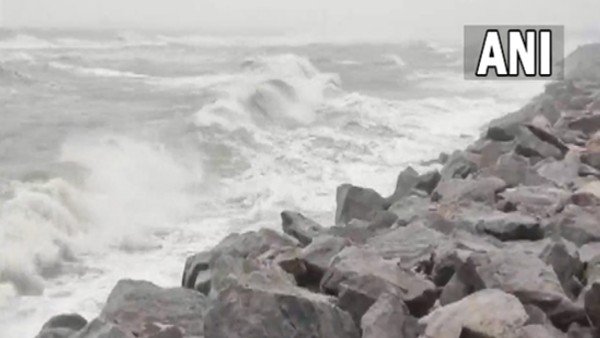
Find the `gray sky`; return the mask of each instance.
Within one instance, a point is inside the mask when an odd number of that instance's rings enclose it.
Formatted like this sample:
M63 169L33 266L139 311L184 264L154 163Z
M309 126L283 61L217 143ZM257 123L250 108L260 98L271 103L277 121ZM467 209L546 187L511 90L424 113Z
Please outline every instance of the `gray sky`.
M567 35L589 31L600 32L600 0L362 0L138 0L0 0L0 25L7 27L54 27L192 29L199 31L238 34L280 33L329 37L393 38L404 39L434 37L442 39L461 35L463 24L565 24Z

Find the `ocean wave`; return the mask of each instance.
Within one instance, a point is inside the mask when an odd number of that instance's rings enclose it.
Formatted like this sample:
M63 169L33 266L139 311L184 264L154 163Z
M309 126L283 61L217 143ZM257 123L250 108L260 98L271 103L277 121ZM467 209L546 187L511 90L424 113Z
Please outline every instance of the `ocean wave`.
M50 62L49 64L50 66L60 70L64 70L78 74L83 75L102 77L109 77L132 78L141 79L148 78L148 75L140 74L132 72L115 70L116 69L98 68L92 68L77 66L60 62Z

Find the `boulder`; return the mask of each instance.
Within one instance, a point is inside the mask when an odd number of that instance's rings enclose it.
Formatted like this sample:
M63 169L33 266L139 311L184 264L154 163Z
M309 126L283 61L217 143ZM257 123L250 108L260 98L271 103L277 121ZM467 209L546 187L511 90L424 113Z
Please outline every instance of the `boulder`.
M590 114L586 115L580 116L570 121L568 125L569 129L577 130L581 131L589 135L596 133L600 128L600 114Z
M584 207L568 204L561 213L557 215L552 219L550 227L554 233L556 233L568 240L580 246L588 243L600 241L600 211L596 206Z
M597 281L592 282L590 286L586 288L583 299L584 299L584 305L586 313L592 324L595 328L600 328L600 280L595 280Z
M182 281L182 287L196 290L201 292L206 295L208 295L210 288L210 281L211 277L210 270L210 262L212 255L211 253L205 251L192 255L186 259Z
M111 292L101 313L100 318L105 322L114 324L119 330L127 334L131 334L139 338L150 338L160 332L164 327L171 326L178 328L185 336L203 336L203 319L208 303L204 295L193 290L178 288L163 289L149 282L128 280L120 280Z
M388 211L396 215L397 219L395 221L396 224L400 226L405 226L410 223L416 220L420 217L424 215L429 210L430 204L430 200L418 196L412 195L401 199L393 204L389 207Z
M282 223L282 228L285 233L295 238L303 245L308 245L314 237L318 236L323 230L322 226L314 221L297 212L289 211L284 211L281 213Z
M71 336L78 331L84 328L87 324L87 320L78 314L63 314L52 317L43 325L41 330L35 338L67 338Z
M579 155L573 152L566 153L565 159L558 161L549 159L538 163L535 167L537 173L542 177L550 181L559 186L567 187L572 184L579 176L579 170L581 163L579 159Z
M466 178L468 175L477 171L477 166L475 162L470 159L468 155L464 152L459 151L455 151L448 159L440 173L442 181L443 180L454 178Z
M524 127L520 127L516 140L516 145L515 152L525 157L532 158L545 158L552 157L560 160L564 155L562 151L554 145L539 138L531 129L532 129L541 134L542 130L534 127L528 128Z
M534 185L540 185L547 184L549 181L538 174L530 165L528 159L514 152L509 152L499 157L495 165L486 170L487 174L495 176L502 179L506 183L508 187L514 187L520 185L525 185L529 186Z
M457 271L455 275L443 291L441 300L446 304L457 300L472 291L489 288L497 288L514 295L524 304L532 304L542 309L557 327L565 329L574 321L585 321L585 315L580 307L573 303L566 295L556 274L550 266L534 255L514 250L507 249L483 254L479 253L472 254L465 263Z
M489 289L476 292L456 302L437 309L418 322L426 327L422 338L454 338L467 337L466 332L470 333L469 337L513 338L527 320L528 316L523 306L516 297L496 289Z
M346 224L353 219L369 221L373 219L375 212L384 210L389 206L388 202L375 191L372 189L363 188L346 184L345 184L338 187L336 194L337 205L335 221L336 225Z
M396 186L395 190L393 194L387 198L387 203L390 205L403 198L411 194L413 190L416 186L419 181L419 176L418 172L409 166L398 175Z
M491 177L485 177L473 179L450 179L440 182L432 194L432 201L449 203L447 202L459 202L465 200L486 203L494 205L497 193L503 190L507 187L506 183L501 179L497 177L489 176Z
M564 334L558 330L550 328L546 326L540 325L528 325L518 330L516 338L564 338Z
M539 222L536 218L522 214L518 212L504 213L494 212L484 216L477 222L476 229L479 232L491 235L502 241L521 240L538 240L544 238L544 231Z
M513 141L509 142L502 142L498 141L486 140L481 147L472 150L481 155L479 166L481 168L486 168L491 167L495 165L499 157L509 152L515 148L515 144Z
M401 299L394 294L384 293L377 300L362 317L361 322L362 338L417 338L420 332L418 325L417 319L410 315L408 309Z
M130 332L126 332L120 328L119 324L110 322L103 319L97 318L88 323L85 327L73 335L67 338L136 338L137 336ZM164 338L159 336L160 333L163 329L155 327L156 333L149 336L145 336L143 337L156 338ZM182 338L182 334L178 336L167 336L167 338Z
M518 186L506 190L498 194L498 197L504 204L509 203L513 209L529 215L541 217L547 217L555 214L561 205L570 197L567 191L549 186Z
M370 295L373 302L384 292L389 292L390 288L394 289L410 309L412 314L416 316L422 316L433 304L437 296L435 285L421 276L398 266L395 262L384 259L376 253L370 250L356 247L347 247L338 254L331 262L330 266L321 282L321 288L325 293L339 295L344 288L344 284L349 285L354 288L354 295ZM366 288L376 288L370 290Z
M359 331L349 314L334 305L333 300L327 296L311 293L300 288L288 287L267 289L250 285L246 286L236 285L222 291L206 314L204 329L206 337L215 338L270 338L293 337L303 338L318 337L345 338L356 338L361 337Z

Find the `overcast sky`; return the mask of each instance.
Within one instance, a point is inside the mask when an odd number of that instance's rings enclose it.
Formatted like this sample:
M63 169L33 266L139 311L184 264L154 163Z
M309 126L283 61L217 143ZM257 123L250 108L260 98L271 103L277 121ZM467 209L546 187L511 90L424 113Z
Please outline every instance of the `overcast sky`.
M59 27L114 28L191 29L201 32L218 32L234 34L280 34L312 35L330 37L346 37L350 36L405 39L429 37L446 38L461 36L463 24L565 24L567 33L578 32L600 31L600 0L390 0L150 0L0 0L0 25L7 27Z

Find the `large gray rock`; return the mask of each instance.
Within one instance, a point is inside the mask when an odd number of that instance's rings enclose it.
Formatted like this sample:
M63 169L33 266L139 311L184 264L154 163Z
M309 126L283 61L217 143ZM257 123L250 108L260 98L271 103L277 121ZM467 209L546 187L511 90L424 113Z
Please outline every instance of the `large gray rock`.
M372 189L365 188L344 184L337 188L336 196L337 206L335 220L335 225L346 224L354 219L369 221L373 219L377 211L385 210L389 205L387 201L379 194Z
M591 322L594 327L600 328L600 280L596 280L586 289L583 297L584 301L585 310L587 315Z
M416 319L410 315L408 309L401 299L393 294L386 293L381 295L363 316L361 320L362 338L417 338L419 334L419 327Z
M443 304L458 300L471 291L489 288L497 288L517 296L523 304L531 304L539 307L545 312L556 326L565 329L573 322L586 320L582 308L571 301L566 295L556 274L550 266L534 255L508 249L484 254L472 254L464 265L460 267L451 281L446 286L442 296Z
M490 177L486 177L474 179L452 179L441 181L432 194L432 200L446 203L451 202L459 202L465 200L486 203L491 205L495 204L496 194L508 187L502 179L492 176Z
M550 157L561 159L563 156L563 152L558 148L556 146L546 142L541 139L529 129L523 126L519 129L519 133L517 137L515 152L523 156L530 158L538 158L538 159Z
M574 152L568 152L564 159L559 161L552 159L545 160L536 164L535 169L540 176L550 181L559 186L567 187L573 184L579 176L579 170L581 166L579 155Z
M312 293L299 288L271 288L267 289L258 287L236 285L222 291L212 305L205 318L205 336L212 338L271 338L292 337L305 338L320 337L343 338L356 338L360 337L359 331L349 314L334 305L333 300L326 296Z
M541 176L531 167L528 159L514 152L509 152L499 157L495 165L487 169L486 173L493 175L502 179L506 183L508 187L514 187L520 185L540 185L547 184L549 181Z
M35 338L67 338L71 336L75 333L83 328L87 325L87 320L81 316L77 314L63 314L52 317L43 325L41 330Z
M281 213L282 223L282 228L285 233L297 239L303 245L309 245L313 238L319 235L324 230L322 226L314 221L297 212L289 211L284 211Z
M513 338L529 317L522 305L516 297L496 289L490 289L477 292L456 302L437 309L419 321L426 328L422 338L461 338L466 330L474 337Z
M516 338L564 338L564 334L558 330L550 328L546 326L540 325L527 325L520 329L517 333Z
M203 337L203 317L208 305L207 299L200 293L193 290L179 288L163 289L149 282L128 280L120 280L111 292L101 313L100 319L114 325L121 331L139 338L150 338L160 332L162 327L174 326L187 337Z
M389 292L389 287L393 288L406 304L414 315L421 316L433 305L437 296L435 285L427 279L408 270L399 267L395 262L384 259L373 251L356 247L347 247L338 254L331 262L330 266L321 282L321 288L325 293L339 295L345 284L354 288L354 295L365 295L370 296L373 302L384 292ZM376 290L366 290L374 286ZM370 278L369 282L365 282L365 278Z
M477 166L475 162L470 158L469 158L465 152L455 151L448 159L441 171L441 179L444 180L454 178L465 178L471 174L477 171Z
M507 213L500 213L495 211L481 218L476 226L476 230L479 232L491 235L503 241L520 240L538 240L544 238L544 231L540 224L539 220L533 217L521 214L517 212Z
M576 205L568 204L561 213L555 216L552 221L552 227L554 232L559 234L566 239L580 246L588 243L600 241L600 210L596 207L580 207Z
M426 214L430 207L430 203L429 199L413 195L401 199L393 204L389 207L388 211L393 213L397 216L396 223L400 226L405 226L421 217Z
M82 329L68 338L136 338L137 336L130 332L127 332L120 328L118 323L113 323L102 319L98 318L93 320ZM156 333L145 337L154 338L164 338L158 335L163 331L161 328L156 328ZM182 338L181 334L178 336L166 336L166 338ZM201 337L193 337L197 338Z
M555 214L559 207L563 205L565 201L569 198L569 192L557 188L546 186L518 186L506 190L498 194L498 198L502 201L504 206L510 205L510 209L517 210L525 214L542 217L547 217Z

